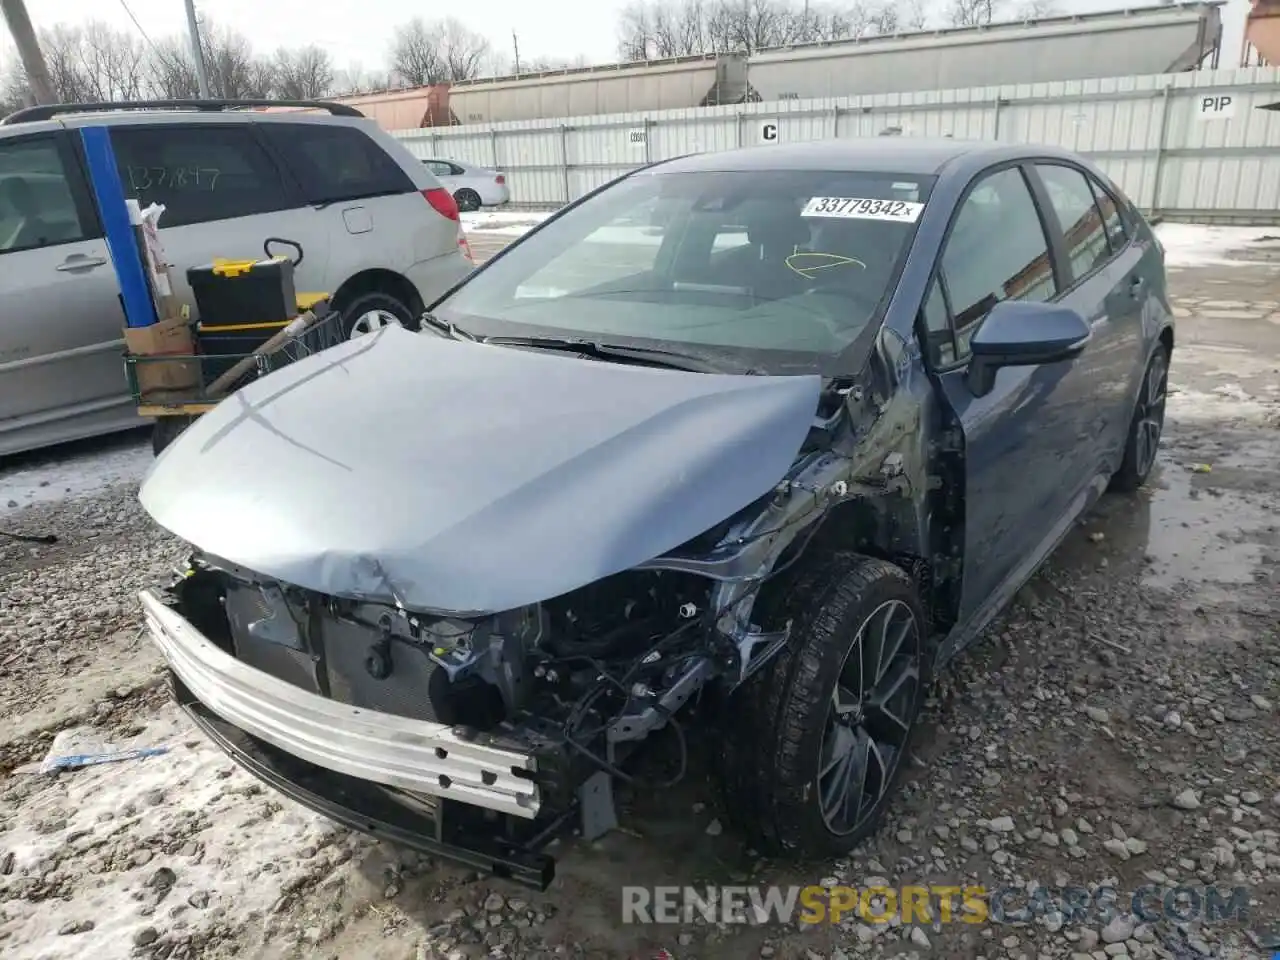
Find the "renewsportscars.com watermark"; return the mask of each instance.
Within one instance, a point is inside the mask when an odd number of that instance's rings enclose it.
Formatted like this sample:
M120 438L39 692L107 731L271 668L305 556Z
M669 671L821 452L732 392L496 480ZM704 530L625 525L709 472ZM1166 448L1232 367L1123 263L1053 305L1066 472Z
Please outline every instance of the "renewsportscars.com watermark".
M1125 893L1110 887L1016 887L990 888L975 885L883 886L769 886L649 887L627 886L622 888L622 923L627 924L687 924L696 920L726 924L836 924L854 920L870 923L888 923L895 917L903 924L962 923L972 924L1029 922L1039 916L1058 914L1066 923L1093 922L1105 924L1117 916L1132 916L1147 924L1161 920L1217 922L1246 919L1251 902L1248 887L1186 886L1167 887L1153 884Z

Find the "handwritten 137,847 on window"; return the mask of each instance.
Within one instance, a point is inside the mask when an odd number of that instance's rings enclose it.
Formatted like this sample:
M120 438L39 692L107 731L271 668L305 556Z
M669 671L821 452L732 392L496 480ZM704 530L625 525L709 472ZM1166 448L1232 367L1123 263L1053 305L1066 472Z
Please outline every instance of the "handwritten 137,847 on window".
M216 189L221 172L219 168L195 166L144 166L128 165L127 172L130 184L135 192L156 189L184 189L211 192Z

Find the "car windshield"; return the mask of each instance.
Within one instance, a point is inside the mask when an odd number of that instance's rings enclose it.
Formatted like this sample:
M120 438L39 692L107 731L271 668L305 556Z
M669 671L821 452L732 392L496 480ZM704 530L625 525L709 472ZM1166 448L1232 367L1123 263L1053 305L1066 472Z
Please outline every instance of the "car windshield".
M432 310L438 317L478 336L573 337L720 358L768 372L839 372L835 361L877 324L893 290L933 179L912 175L804 170L664 173L659 169L632 176L569 210L476 275Z

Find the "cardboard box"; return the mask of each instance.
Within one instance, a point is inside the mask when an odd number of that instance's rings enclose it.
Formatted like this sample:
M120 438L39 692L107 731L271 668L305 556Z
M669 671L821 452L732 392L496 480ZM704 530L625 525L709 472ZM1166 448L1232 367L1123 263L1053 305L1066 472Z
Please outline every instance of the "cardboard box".
M191 359L196 350L190 323L183 318L169 318L145 327L125 327L124 336L128 355L138 358L157 358L140 360L133 365L139 393L144 397L154 394L185 391L194 392L201 386L200 366L197 360Z

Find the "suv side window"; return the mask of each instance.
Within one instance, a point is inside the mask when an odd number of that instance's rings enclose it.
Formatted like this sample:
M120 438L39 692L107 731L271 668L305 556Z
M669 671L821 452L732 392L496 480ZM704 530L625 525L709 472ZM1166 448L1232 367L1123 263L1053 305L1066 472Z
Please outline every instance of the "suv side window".
M1007 168L988 174L969 192L954 222L940 259L955 332L955 360L964 361L969 355L968 343L977 325L997 302L1007 299L1047 301L1058 293L1049 246L1039 212L1024 176L1019 168Z
M353 127L317 124L261 123L264 136L298 178L308 202L325 203L413 192L417 189L409 176L365 132Z
M1035 167L1044 185L1057 219L1071 267L1072 279L1078 281L1102 265L1110 258L1111 252L1102 216L1097 206L1093 190L1085 174L1077 169L1057 164L1040 163Z
M0 141L0 254L34 249L87 239L89 235L64 165L64 156L53 136Z
M221 126L193 124L182 126L120 126L112 128L111 137L125 193L145 207L153 202L165 205L163 226L172 227L272 212L289 207L288 194L275 164L257 141L249 124Z

